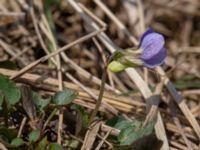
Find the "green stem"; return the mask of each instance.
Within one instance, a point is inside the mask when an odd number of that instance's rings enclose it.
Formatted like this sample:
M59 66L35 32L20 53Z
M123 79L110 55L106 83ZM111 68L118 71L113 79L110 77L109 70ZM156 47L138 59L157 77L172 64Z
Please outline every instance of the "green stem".
M56 113L57 113L58 109L56 108L54 108L54 109L51 113L49 117L47 119L45 123L44 122L43 131L45 129L47 125Z
M107 65L104 69L101 82L100 91L97 101L96 105L93 112L92 112L89 122L90 125L92 123L98 111L102 101L104 92L106 77L106 75Z
M111 61L115 55L115 53L113 53L109 58L109 59L104 68L102 76L100 88L100 92L98 97L97 102L94 109L92 113L89 121L89 125L92 123L95 117L96 116L102 102L104 92L106 79L107 67L108 65Z

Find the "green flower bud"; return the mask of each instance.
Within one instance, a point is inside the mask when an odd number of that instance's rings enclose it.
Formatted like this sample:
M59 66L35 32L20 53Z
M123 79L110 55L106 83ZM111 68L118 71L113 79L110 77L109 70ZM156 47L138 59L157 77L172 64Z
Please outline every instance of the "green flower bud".
M114 62L113 60L110 64L109 62L108 69L113 72L118 72L122 71L128 67L124 65L119 62L114 60Z

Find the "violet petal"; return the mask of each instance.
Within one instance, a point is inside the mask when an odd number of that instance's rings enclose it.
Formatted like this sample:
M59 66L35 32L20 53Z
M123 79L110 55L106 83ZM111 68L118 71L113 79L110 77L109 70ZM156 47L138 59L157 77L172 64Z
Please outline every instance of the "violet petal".
M159 53L158 53L152 57L153 58L143 60L144 64L145 67L152 68L156 67L164 63L164 62L166 55L166 49L164 48L162 48Z
M154 32L152 28L148 28L142 35L140 39L140 46L142 42L144 38L144 37L151 33L155 33Z
M141 55L141 59L149 59L158 53L159 53L159 51L163 48L164 44L165 43L164 38L161 34L157 33L151 33L147 35L143 38L143 39L141 43L140 49L141 48L143 50L143 54Z

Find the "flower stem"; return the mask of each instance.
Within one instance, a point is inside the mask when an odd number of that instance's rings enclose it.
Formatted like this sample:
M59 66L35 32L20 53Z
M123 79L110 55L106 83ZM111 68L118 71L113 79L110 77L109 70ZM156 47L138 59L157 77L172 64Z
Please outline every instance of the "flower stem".
M104 92L105 84L106 77L107 75L106 74L107 66L104 67L102 78L101 81L100 91L97 101L96 105L93 112L92 112L89 122L90 125L92 123L98 111L102 101Z
M44 131L46 127L50 121L54 116L57 112L58 110L58 108L54 108L54 109L49 116L44 124L43 129Z
M107 68L109 63L110 63L114 56L114 52L109 58L105 66L104 67L104 68L101 80L100 90L96 105L95 106L95 107L92 113L89 121L89 126L94 120L95 116L96 116L101 104L102 100L103 100L103 96L104 92L106 79L107 75Z

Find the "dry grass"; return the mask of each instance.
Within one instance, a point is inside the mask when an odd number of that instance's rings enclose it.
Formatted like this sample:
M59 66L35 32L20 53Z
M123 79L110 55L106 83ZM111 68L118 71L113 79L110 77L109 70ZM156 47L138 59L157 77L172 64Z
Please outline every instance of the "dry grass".
M52 27L45 15L44 3L40 1L35 1L32 5L24 0L1 0L0 5L0 61L11 60L16 62L19 70L0 69L0 73L8 76L18 83L25 83L38 90L44 95L51 95L66 88L77 90L79 94L78 98L73 102L84 107L89 112L94 109L98 95L101 82L101 77L107 57L116 50L130 47L137 46L139 37L147 27L151 27L156 31L162 33L166 39L166 46L168 50L168 56L164 65L153 70L148 70L145 68L128 68L123 72L116 74L107 71L108 77L105 87L105 92L100 110L105 114L107 119L120 114L131 120L138 119L142 119L148 122L156 119L155 129L157 137L163 141L162 150L175 149L200 149L200 131L200 66L200 45L199 40L200 36L200 14L199 10L200 6L199 2L196 0L173 1L127 0L116 1L118 0L106 1L96 0L92 1L82 0L79 2L72 0L62 0L60 5L51 5L51 9L56 30L52 32ZM111 148L113 144L106 140L109 134L114 135L119 134L118 130L110 128L104 124L105 120L94 124L87 130L87 134L80 140L83 144L82 149L90 149L95 141L101 139L95 149L100 149L104 144ZM64 112L66 108L60 108L58 116L57 143L62 143L63 137L71 136L75 138L80 138L76 135L69 135L66 130L63 135L64 126L68 123L63 119L66 117ZM22 122L19 137L21 133L26 120ZM52 44L52 52L48 51L50 41ZM127 96L122 96L128 92Z

